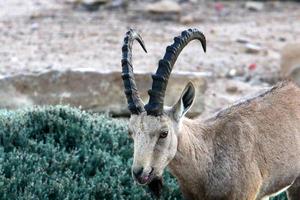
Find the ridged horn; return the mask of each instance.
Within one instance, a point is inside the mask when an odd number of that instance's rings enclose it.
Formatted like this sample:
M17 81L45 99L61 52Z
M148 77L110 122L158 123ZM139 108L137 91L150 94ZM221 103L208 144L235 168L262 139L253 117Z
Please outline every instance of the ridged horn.
M204 52L206 52L206 41L205 37L203 33L196 29L189 29L182 32L180 36L174 38L174 43L166 48L165 56L159 61L158 68L155 74L152 75L153 82L152 87L148 92L149 96L150 96L148 104L145 107L147 114L150 115L158 116L163 114L164 99L169 77L176 61L178 57L183 49L190 41L195 40L199 40L203 48Z
M129 111L130 109L131 114L140 114L140 113L145 111L143 102L142 101L138 93L137 87L135 81L133 70L132 61L132 50L133 40L137 40L145 52L147 53L144 42L143 41L141 36L136 32L132 29L130 29L126 34L124 40L124 42L122 48L122 61L121 59L122 67L122 76L124 87L124 91L127 99L128 107Z

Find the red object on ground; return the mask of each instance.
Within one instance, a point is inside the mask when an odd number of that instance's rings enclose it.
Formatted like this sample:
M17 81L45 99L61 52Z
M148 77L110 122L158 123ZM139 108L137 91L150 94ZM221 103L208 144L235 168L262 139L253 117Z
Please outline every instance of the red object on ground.
M249 65L248 68L251 72L252 71L256 69L257 67L258 66L254 63L253 63Z
M216 11L221 12L224 8L224 4L223 4L219 2L218 2L214 4L214 7Z

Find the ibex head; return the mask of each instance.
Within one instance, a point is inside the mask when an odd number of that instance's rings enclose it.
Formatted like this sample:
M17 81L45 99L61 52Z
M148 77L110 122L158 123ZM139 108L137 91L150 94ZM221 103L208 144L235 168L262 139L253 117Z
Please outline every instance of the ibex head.
M171 107L164 107L164 100L167 83L173 67L182 49L191 41L195 39L200 41L205 52L206 49L206 42L205 37L201 32L196 29L189 29L182 32L180 36L174 38L174 43L167 47L165 55L159 62L158 68L156 72L152 77L153 80L152 87L148 92L150 97L148 104L144 105L138 93L134 77L132 63L132 45L134 40L137 40L145 51L147 52L141 36L131 29L126 34L122 50L122 76L129 109L131 114L129 125L129 133L134 141L134 159L132 169L132 174L135 180L140 184L149 184L155 195L159 195L161 184L161 178L164 169L174 157L177 151L177 140L180 127L181 119L192 106L195 96L195 90L192 83L188 83L176 104Z

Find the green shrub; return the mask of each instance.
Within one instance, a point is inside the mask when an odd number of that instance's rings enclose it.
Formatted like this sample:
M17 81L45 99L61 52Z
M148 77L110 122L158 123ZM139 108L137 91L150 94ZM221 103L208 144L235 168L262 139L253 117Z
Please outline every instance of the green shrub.
M287 200L287 197L285 193L283 193L273 198L270 199L272 200Z
M12 111L0 110L0 200L22 199L26 200L35 199L48 199L52 200L73 199L89 200L94 199L151 199L150 195L141 187L136 185L132 180L130 169L132 161L132 143L128 138L125 122L112 119L104 115L92 115L79 110L63 106L56 106ZM162 199L182 199L175 179L166 172L165 177L165 187Z
M18 111L14 112L10 111L0 111L0 199L60 199L152 199L142 187L136 185L133 181L131 177L130 167L132 162L132 147L131 142L128 138L125 123L111 119L103 115L92 115L73 108L57 106L59 107L36 108ZM168 173L166 176L166 184L169 189L166 189L163 195L167 199L173 199L180 198L180 193L174 179L173 180Z

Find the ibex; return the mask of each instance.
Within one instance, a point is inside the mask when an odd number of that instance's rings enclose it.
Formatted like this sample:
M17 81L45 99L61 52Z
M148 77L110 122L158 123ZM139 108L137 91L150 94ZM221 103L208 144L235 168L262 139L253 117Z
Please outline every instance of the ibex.
M129 133L134 142L134 156L132 168L132 176L140 185L148 185L155 195L159 196L162 188L162 173L167 166L177 179L184 198L188 200L262 200L275 195L286 189L290 200L300 200L300 89L290 81L281 82L268 91L254 98L248 99L221 111L209 119L189 119L184 116L191 107L195 98L195 89L192 83L188 83L178 101L171 107L164 107L164 98L168 80L175 62L183 48L191 41L196 39L200 41L205 52L206 49L206 40L204 34L196 29L188 29L175 38L173 44L167 47L165 55L159 62L157 71L152 77L153 81L152 87L149 91L149 102L144 106L137 89L134 77L132 63L132 41L137 40L146 52L144 43L140 35L132 30L126 33L122 50L122 76L129 109L131 113L129 125Z

